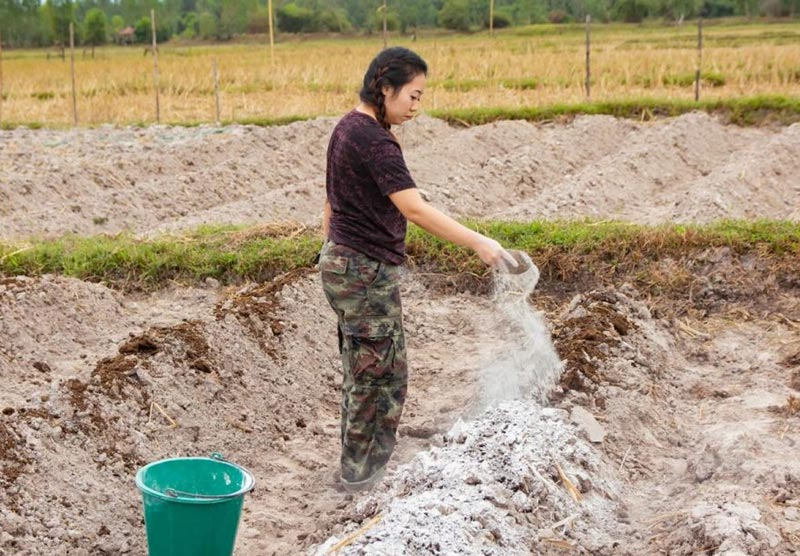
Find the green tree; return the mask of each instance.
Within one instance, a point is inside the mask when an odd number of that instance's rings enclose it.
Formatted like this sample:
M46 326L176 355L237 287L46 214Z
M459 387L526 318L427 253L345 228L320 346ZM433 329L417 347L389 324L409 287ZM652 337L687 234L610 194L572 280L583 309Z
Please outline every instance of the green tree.
M125 22L123 18L119 15L113 15L110 21L111 32L115 35L120 31L125 28Z
M440 25L448 29L460 31L468 31L470 27L471 21L470 6L468 0L445 0L442 9L440 10L438 18Z
M502 28L509 27L513 24L513 17L510 13L503 9L499 9L494 12L493 23L493 28L498 29Z
M393 9L388 9L386 17L387 31L395 31L401 28L401 21L399 15ZM383 26L383 15L382 11L378 11L374 20L374 29L382 32Z
M758 0L736 0L737 8L738 13L744 15L749 18L753 17L758 15Z
M150 17L142 17L134 24L135 42L140 43L148 44L152 43L152 23Z
M0 0L0 32L5 46L17 47L24 46L40 46L49 42L51 33L49 20L42 16L43 7L38 0Z
M64 51L70 40L70 24L76 24L75 11L75 7L71 0L47 0L45 7L51 32L54 43L59 46L63 60L65 58ZM78 42L78 37L75 41Z
M324 9L315 13L312 22L312 31L348 32L352 29L352 25L347 16L346 11L339 9Z
M258 4L256 0L222 0L218 31L218 38L225 39L229 39L235 35L243 33L246 31L249 12L256 8Z
M258 6L249 12L247 18L247 33L252 34L264 34L268 32L269 26L269 19L266 6Z
M277 23L280 30L285 32L296 33L307 31L311 31L313 28L314 12L310 9L301 7L293 2L291 2L279 8L276 14Z
M92 48L92 57L94 58L96 46L105 44L108 39L107 19L105 13L99 8L92 8L87 13L84 22L85 27L84 36L84 44L89 44Z
M620 20L631 23L638 23L644 20L650 13L651 5L647 0L618 0L613 7L614 19Z
M199 31L198 17L195 12L188 12L183 15L180 25L180 36L185 39L193 39L198 35Z
M207 11L203 11L198 18L198 32L201 39L208 40L216 37L217 33L217 19L213 14Z
M510 8L510 10L514 18L515 23L525 25L535 23L540 23L546 21L549 7L543 0L515 0Z

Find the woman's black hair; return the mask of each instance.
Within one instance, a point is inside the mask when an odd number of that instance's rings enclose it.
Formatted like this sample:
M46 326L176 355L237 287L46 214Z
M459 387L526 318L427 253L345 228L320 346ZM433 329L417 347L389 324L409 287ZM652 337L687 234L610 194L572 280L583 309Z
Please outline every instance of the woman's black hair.
M393 47L381 51L371 62L364 76L363 86L359 95L361 101L375 108L376 116L379 122L385 129L389 130L391 126L385 120L385 96L383 92L383 87L388 85L395 90L395 94L405 85L421 74L427 75L428 67L424 60L414 52L404 47Z

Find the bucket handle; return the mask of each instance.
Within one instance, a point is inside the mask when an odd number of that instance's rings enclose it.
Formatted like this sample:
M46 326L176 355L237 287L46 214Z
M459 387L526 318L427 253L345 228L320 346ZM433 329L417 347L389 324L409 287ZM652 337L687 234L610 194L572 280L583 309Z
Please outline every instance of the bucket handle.
M232 493L234 494L216 495L208 495L204 494L187 492L168 487L163 490L165 495L172 498L187 497L209 500L218 500L238 497L242 494ZM224 462L232 466L249 475L249 473L242 467L226 460L220 452L212 452L209 457L212 459Z
M216 500L236 497L241 496L238 494L214 495L208 495L204 494L187 492L174 489L168 486L164 491L164 494L172 498L185 497L212 500Z

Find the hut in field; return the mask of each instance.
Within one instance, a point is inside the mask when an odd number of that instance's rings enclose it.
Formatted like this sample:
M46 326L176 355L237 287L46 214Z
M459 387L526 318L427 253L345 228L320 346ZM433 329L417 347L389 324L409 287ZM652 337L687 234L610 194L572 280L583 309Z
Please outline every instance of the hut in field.
M115 35L115 43L118 45L128 45L133 44L135 37L135 31L132 26L128 26L118 31Z

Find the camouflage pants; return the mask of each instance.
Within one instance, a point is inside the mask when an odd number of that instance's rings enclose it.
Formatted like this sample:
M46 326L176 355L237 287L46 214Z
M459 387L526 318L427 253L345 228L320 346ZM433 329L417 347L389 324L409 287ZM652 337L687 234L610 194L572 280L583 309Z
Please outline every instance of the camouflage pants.
M408 376L399 287L400 267L379 262L348 247L328 242L321 253L319 265L323 288L328 301L338 316L339 347L344 371L341 408L342 478L350 483L366 480L383 468L389 460L396 442L396 434L406 396Z

